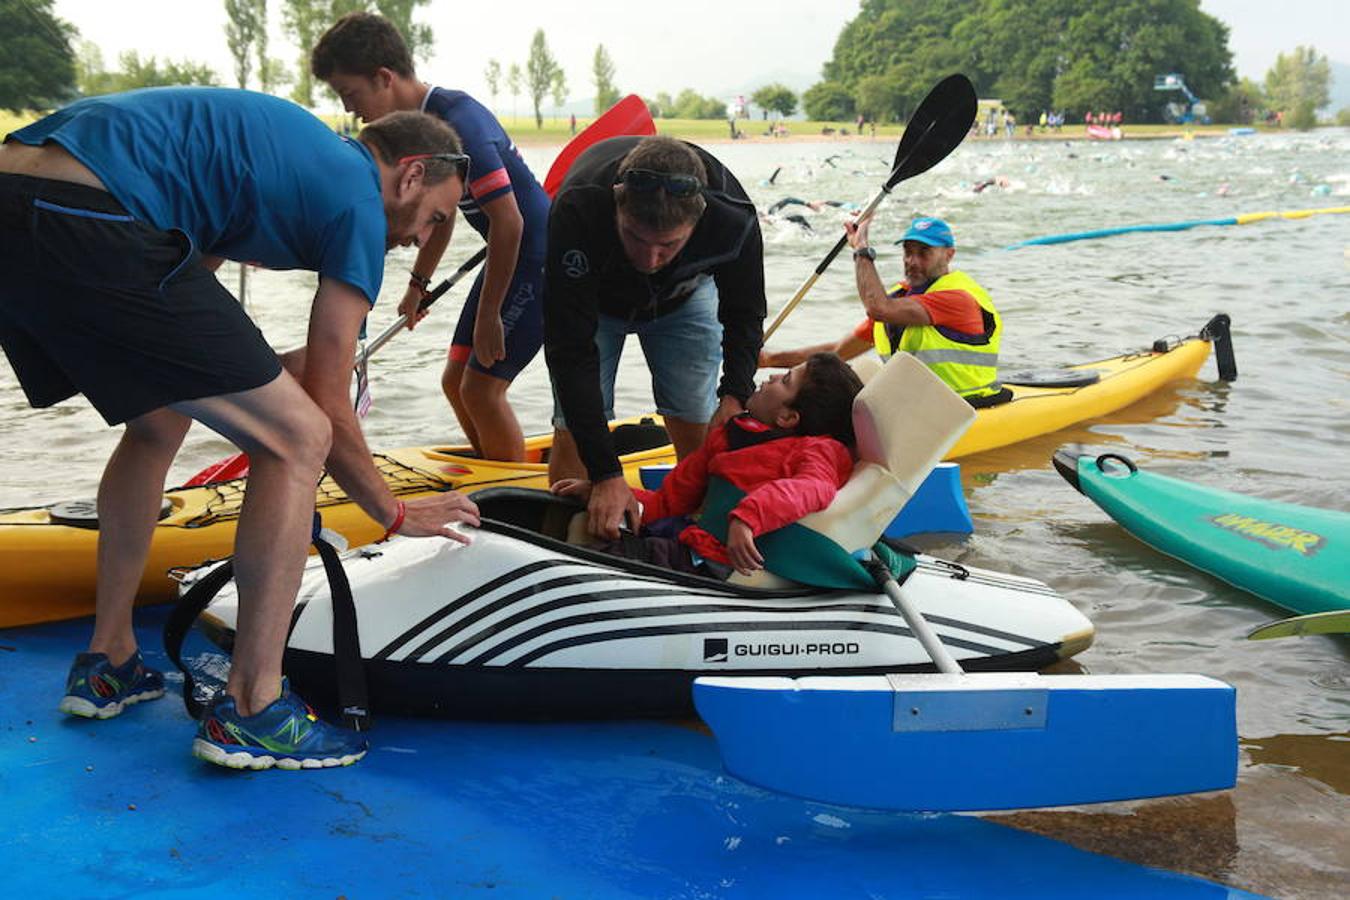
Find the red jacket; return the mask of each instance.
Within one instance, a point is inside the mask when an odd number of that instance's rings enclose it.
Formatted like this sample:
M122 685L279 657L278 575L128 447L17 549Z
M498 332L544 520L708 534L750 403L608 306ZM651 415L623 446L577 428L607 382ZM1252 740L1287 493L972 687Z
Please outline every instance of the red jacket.
M854 469L850 450L832 437L786 435L734 450L730 449L728 429L734 428L765 435L772 429L748 416L740 416L711 431L701 448L674 467L658 491L634 490L643 507L643 523L668 517L692 514L702 506L711 475L722 477L747 494L730 514L747 524L756 536L781 528L828 506ZM729 561L723 543L695 524L681 531L679 540L703 557L725 563Z

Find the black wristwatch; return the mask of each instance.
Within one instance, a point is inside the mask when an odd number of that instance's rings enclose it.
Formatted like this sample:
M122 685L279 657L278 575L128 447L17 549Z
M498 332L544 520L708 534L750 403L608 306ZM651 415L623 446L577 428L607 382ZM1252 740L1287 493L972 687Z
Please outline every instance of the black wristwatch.
M864 258L869 260L875 262L877 255L875 249L869 245L864 247L856 248L853 252L853 258L856 260L860 258Z

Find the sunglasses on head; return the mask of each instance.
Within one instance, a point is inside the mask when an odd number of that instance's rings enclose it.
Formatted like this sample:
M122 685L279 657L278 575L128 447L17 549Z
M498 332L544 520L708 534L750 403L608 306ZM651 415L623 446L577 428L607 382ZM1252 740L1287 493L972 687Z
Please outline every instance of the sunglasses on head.
M421 153L401 157L398 161L399 165L421 160L437 160L451 162L456 166L457 173L462 179L466 179L471 159L469 155L461 153Z
M679 198L693 197L703 189L703 184L696 176L687 174L664 173L641 169L630 169L620 178L620 183L633 190L643 193L648 193L663 189L672 196Z

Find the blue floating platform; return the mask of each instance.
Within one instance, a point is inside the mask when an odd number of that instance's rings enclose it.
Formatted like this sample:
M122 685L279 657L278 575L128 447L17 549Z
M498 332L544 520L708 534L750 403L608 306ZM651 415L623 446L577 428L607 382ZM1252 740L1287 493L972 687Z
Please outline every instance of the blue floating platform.
M0 883L9 897L430 897L561 898L1064 897L1233 898L1255 896L1207 881L1134 865L972 817L888 815L804 802L748 786L722 773L714 740L696 723L646 722L511 724L377 718L369 757L343 770L243 773L219 769L190 757L191 722L174 694L103 722L69 719L54 711L71 656L88 638L88 621L0 631L0 826ZM158 640L164 609L138 610L139 638L152 665L166 665Z
M1237 768L1236 692L1229 684L1198 675L1037 675L1033 672L803 677L703 677L694 682L695 707L716 733L727 770L751 783L811 800L910 812L972 811L1097 803L1232 788Z

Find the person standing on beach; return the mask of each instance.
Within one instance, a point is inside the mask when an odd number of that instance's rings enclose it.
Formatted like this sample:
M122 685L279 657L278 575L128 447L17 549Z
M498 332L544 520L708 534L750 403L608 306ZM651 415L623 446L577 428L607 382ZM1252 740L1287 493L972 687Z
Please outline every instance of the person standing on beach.
M311 54L312 73L333 88L347 109L368 122L395 110L419 110L441 118L456 130L471 161L460 212L487 243L487 261L470 290L452 339L442 378L443 390L473 448L486 459L515 461L525 459L524 434L506 395L515 378L536 356L542 344L543 257L550 201L496 117L465 92L430 86L417 78L404 38L390 21L373 13L355 12L342 17L320 38ZM407 317L409 330L426 314L418 310L451 237L454 221L447 221L420 247L399 312Z
M167 472L194 418L248 452L252 469L236 535L234 566L241 611L228 682L207 708L192 748L197 757L232 768L302 768L352 764L366 753L363 736L321 721L281 678L282 654L310 539L317 481L324 465L359 507L392 533L467 540L448 523L478 523L476 505L454 492L412 501L397 500L374 467L349 398L354 351L361 326L379 292L387 249L421 242L452 215L463 189L465 160L453 131L431 117L405 112L369 124L353 142L290 101L242 90L197 87L150 89L84 99L7 136L0 152L0 341L32 407L47 407L81 392L109 423L126 427L99 483L96 619L88 651L75 656L60 710L101 720L164 693L163 677L143 662L132 627L132 604L146 565ZM302 379L292 378L237 302L212 274L222 258L317 272Z
M577 159L556 198L550 215L545 302L545 352L555 396L554 441L549 461L549 482L585 476L594 485L588 503L591 533L613 541L625 516L637 522L637 503L627 483L607 425L614 416L614 384L626 336L636 334L651 373L654 397L678 456L686 457L701 445L708 429L743 411L751 393L766 309L762 239L756 210L738 181L722 163L703 149L669 137L617 137L596 144Z

